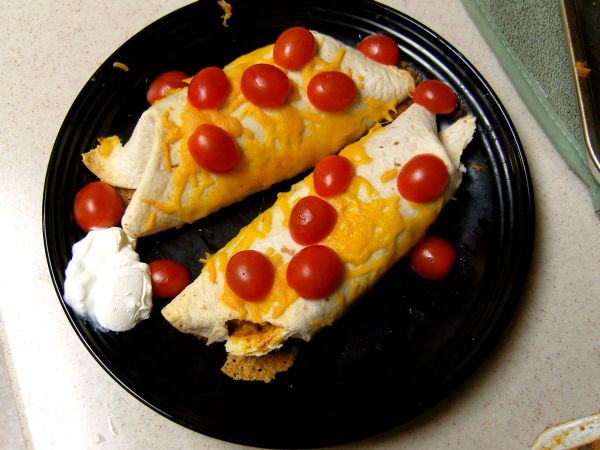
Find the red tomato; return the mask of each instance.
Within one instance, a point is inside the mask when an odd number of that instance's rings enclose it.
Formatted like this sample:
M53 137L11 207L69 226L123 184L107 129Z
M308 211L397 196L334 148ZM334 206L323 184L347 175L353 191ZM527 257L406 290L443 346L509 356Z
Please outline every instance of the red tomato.
M395 41L391 38L385 35L372 35L366 37L360 41L357 47L359 51L369 58L386 65L395 65L398 63L399 55L399 50Z
M437 198L445 189L447 185L449 177L446 166L440 158L431 154L420 154L413 157L404 164L400 170L397 179L397 187L399 192L403 197L412 202L423 203L429 202Z
M425 278L433 280L439 280L447 276L454 263L456 256L454 249L446 240L436 236L428 236L418 244L411 252L409 256L409 262L411 267L416 273Z
M225 173L230 171L236 167L240 157L240 153L236 143L232 137L224 130L217 126L209 124L201 124L189 138L188 143L190 154L197 164L209 171L215 173Z
M268 294L272 287L274 280L274 269L269 259L260 252L253 250L245 250L236 253L230 258L226 268L226 280L228 285L238 296L247 301L258 301L263 299Z
M438 80L426 80L419 83L415 89L413 96L414 102L424 107L434 114L448 114L455 110L457 106L457 98L450 86L443 82Z
M290 261L286 273L286 278L289 286L293 288L300 296L306 299L321 299L331 294L339 285L342 280L344 272L344 267L341 260L335 251L328 247L321 245L313 245L304 248L297 253Z
M316 41L313 35L308 29L299 26L286 29L278 38L274 46L273 57L276 64L291 70L298 70L305 66L315 55L317 47Z
M76 221L81 228L87 232L94 229L109 228L118 225L123 213L123 206L122 199L114 188L107 184L99 181L95 181L88 184L78 191L75 197L74 204L74 216Z
M170 71L162 74L152 81L147 92L147 101L152 104L164 97L172 90L182 88L187 85L182 81L189 77L186 73L179 71Z
M315 191L320 195L326 197L330 197L338 195L346 191L351 182L354 175L354 169L352 164L349 160L342 156L337 155L333 155L323 158L316 166L313 173L313 180Z
M190 284L191 280L190 274L186 267L176 261L168 259L160 259L154 261L149 264L151 275L151 281L154 296L162 298L172 298L177 296L186 286Z
M310 81L307 87L307 94L310 101L317 109L327 112L337 112L342 110L349 106L356 98L358 91L356 85L351 77L341 72L335 71L327 71L316 74Z
M335 225L337 220L337 212L330 204L318 197L314 196L308 196L299 200L293 207L290 215L289 226L290 235L295 242L302 245L316 244L327 236L331 232Z
M224 71L217 67L208 67L199 71L191 80L188 90L188 100L196 109L217 109L221 107L226 100L231 90L231 84Z
M279 108L284 104L291 90L291 84L286 74L280 69L273 65L260 63L253 65L246 69L241 78L241 88L242 92L248 101L260 107L269 108Z

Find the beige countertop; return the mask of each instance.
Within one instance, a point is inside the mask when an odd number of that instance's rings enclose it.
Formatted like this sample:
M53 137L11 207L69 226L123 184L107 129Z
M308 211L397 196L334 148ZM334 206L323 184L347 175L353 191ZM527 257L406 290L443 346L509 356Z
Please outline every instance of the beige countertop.
M94 70L123 42L154 20L189 2L148 0L114 1L47 0L20 2L9 0L0 11L0 25L4 32L0 43L1 83L0 183L2 251L0 281L2 288L0 338L26 442L30 448L48 449L155 448L240 448L185 429L152 411L121 388L95 361L76 337L56 297L44 256L41 219L42 193L46 167L55 137L72 102ZM521 138L531 170L536 195L537 233L531 273L518 311L499 345L478 370L444 402L410 424L346 448L459 449L514 449L530 447L538 433L551 424L596 412L600 407L600 220L594 215L588 193L577 177L570 171L516 93L511 84L459 1L429 0L398 0L384 2L411 16L438 32L467 57L489 82L505 106Z

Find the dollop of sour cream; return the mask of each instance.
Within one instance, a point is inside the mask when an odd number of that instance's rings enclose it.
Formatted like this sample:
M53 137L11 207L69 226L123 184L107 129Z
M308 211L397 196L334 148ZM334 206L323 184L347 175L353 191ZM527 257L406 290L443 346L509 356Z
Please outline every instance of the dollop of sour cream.
M149 317L152 307L152 291L149 267L140 261L135 249L135 239L129 237L121 228L115 227L90 231L85 238L73 245L73 256L66 269L66 279L64 285L64 299L77 313L97 323L101 328L117 332L130 330L141 321Z

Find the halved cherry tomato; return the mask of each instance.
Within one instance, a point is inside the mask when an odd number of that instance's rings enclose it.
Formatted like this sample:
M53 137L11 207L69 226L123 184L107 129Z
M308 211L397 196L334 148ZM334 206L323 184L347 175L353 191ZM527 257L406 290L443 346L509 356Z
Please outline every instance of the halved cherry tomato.
M88 183L75 195L74 206L74 216L76 221L81 228L87 232L94 229L109 228L118 225L123 213L123 206L122 199L114 188L107 184L99 181Z
M419 83L415 89L413 96L414 102L424 107L434 114L448 114L455 110L457 106L457 99L455 94L450 86L443 82L438 80L426 80Z
M147 94L147 101L152 104L164 97L172 90L182 88L187 85L182 81L189 77L186 73L179 71L169 71L160 75L155 79L153 80L148 89Z
M303 248L290 260L286 273L287 284L294 289L302 298L311 300L324 298L333 292L339 285L342 280L344 272L344 267L341 260L335 251L330 248L323 245L314 245Z
M286 74L276 66L268 64L260 63L251 66L245 70L241 78L241 88L242 92L248 101L260 107L269 108L279 108L284 104L291 90L291 84Z
M425 278L433 280L439 280L447 276L453 265L456 258L455 249L445 240L436 236L430 235L421 241L411 252L409 256L409 262L413 271Z
M360 41L357 47L359 51L369 58L386 65L395 65L398 63L399 55L399 49L397 44L391 37L384 35L372 35L366 37Z
M408 160L402 167L399 172L397 179L397 187L399 192L403 197L412 202L423 203L429 202L437 198L445 189L447 185L449 177L446 166L440 158L431 154L419 154Z
M316 41L312 33L308 29L299 26L290 28L281 33L274 46L273 57L276 64L291 70L298 70L305 66L314 56L317 48Z
M188 100L196 109L217 109L221 107L227 98L231 90L231 84L224 71L217 67L206 67L198 72L191 80L188 90Z
M351 162L343 156L335 155L331 155L321 160L316 166L313 173L313 180L315 191L320 195L326 197L330 197L338 195L346 191L351 182L354 175L354 169Z
M191 281L191 277L189 272L186 267L176 261L168 259L160 259L154 261L149 264L151 275L151 282L154 296L161 298L175 298Z
M335 71L325 71L317 74L311 79L307 87L307 94L310 101L317 109L327 112L337 112L342 110L352 104L356 97L358 92L356 85L351 77L341 72Z
M331 232L335 225L337 220L337 212L328 202L316 196L306 196L299 200L292 209L289 221L289 231L292 238L298 244L305 245L316 244L327 236Z
M209 124L201 124L189 138L188 143L190 154L197 164L209 171L215 173L225 173L230 171L236 167L240 157L240 153L236 143L232 137L224 130L217 126Z
M260 252L253 250L245 250L236 253L230 258L226 268L226 280L228 285L238 296L247 301L257 301L261 300L268 294L272 287L274 280L274 269L269 259Z

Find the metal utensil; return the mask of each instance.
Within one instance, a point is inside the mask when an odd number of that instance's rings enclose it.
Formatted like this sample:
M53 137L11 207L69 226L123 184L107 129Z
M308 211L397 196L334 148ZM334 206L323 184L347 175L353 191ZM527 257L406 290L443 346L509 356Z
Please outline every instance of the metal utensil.
M561 12L571 58L579 103L582 124L588 155L588 165L594 177L600 184L600 0L561 0Z

